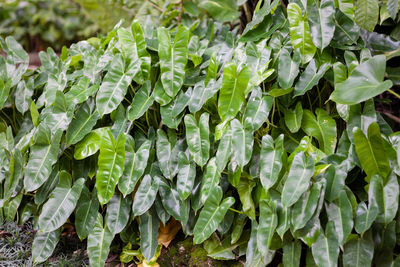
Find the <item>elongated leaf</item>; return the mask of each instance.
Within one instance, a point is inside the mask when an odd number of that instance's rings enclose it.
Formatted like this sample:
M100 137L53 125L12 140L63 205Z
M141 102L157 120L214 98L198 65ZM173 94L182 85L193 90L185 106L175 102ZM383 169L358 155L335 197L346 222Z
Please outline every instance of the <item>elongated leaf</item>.
M301 56L301 60L303 64L307 63L312 59L316 51L316 48L312 40L310 28L307 20L303 18L302 12L300 7L295 3L290 3L287 7L288 18L290 26L290 30L291 42L294 49L299 49Z
M328 64L326 63L319 67L318 72L316 65L315 60L311 60L304 72L301 74L300 78L296 84L294 90L294 96L304 95L307 91L311 90L314 86L318 85L319 80L323 77L328 68Z
M290 132L294 133L298 131L300 129L303 116L303 109L301 103L302 102L297 102L296 106L294 110L289 109L285 109L284 114L285 124L288 128Z
M57 131L55 135L51 138L50 134L50 130L45 126L40 125L36 134L34 138L35 139L34 144L30 149L30 154L29 159L24 171L24 187L26 191L33 191L37 189L48 179L50 175L52 170L52 166L56 163L59 150L59 145L62 133L61 131Z
M134 201L132 207L132 211L134 216L139 216L143 214L150 209L154 202L155 201L159 186L158 181L161 178L155 179L153 180L150 175L146 174L143 178L137 191L135 194Z
M156 150L158 162L159 162L159 166L163 174L166 178L171 180L177 174L178 170L178 161L179 153L176 151L180 148L178 143L174 145L169 141L167 136L163 130L159 129L157 132Z
M103 267L109 253L111 243L114 237L115 236L111 233L106 225L103 226L103 219L102 215L98 212L94 226L89 234L87 243L87 247L90 264L90 266L99 267Z
M348 198L346 193L343 189L340 193L340 197L333 203L326 205L326 209L328 216L329 220L333 222L335 226L336 231L339 244L342 245L345 243L353 228L353 211L350 200Z
M89 198L88 190L84 187L81 194L81 197L78 203L77 207L75 211L75 223L76 231L80 239L82 240L87 237L91 230L92 230L97 218L98 211L99 205L96 192L93 192L91 198ZM85 195L85 191L87 191L87 197L82 197Z
M359 26L369 31L373 31L378 21L379 11L379 9L378 2L374 0L359 0L356 2L355 15L355 20Z
M94 130L88 134L77 144L76 143L74 154L74 158L78 160L81 160L94 154L100 149L101 139L102 139L102 135L107 133L107 128L99 128Z
M191 93L191 89L189 89L185 92L181 91L175 97L172 101L165 105L160 107L160 111L162 120L165 125L172 129L176 129L180 123L184 115L184 112L183 112L189 101Z
M242 205L242 209L243 211L250 219L255 220L256 217L255 212L255 205L252 197L252 193L253 189L256 185L256 183L249 179L243 178L233 184L237 189ZM240 175L240 170L239 173Z
M120 135L116 142L110 130L106 131L101 138L100 151L98 162L98 170L96 176L96 185L99 201L102 205L107 203L112 197L114 195L115 187L124 170L125 150L125 145L126 135L124 134Z
M329 45L330 41L332 40L335 29L335 25L333 20L335 13L335 8L333 0L322 0L320 4L319 8L313 4L307 6L307 16L308 14L311 30L311 34L313 42L315 46L322 50Z
M141 117L149 108L153 103L154 101L154 97L151 93L151 85L149 81L146 81L140 89L136 94L128 111L128 119L131 120L135 120Z
M236 119L231 121L232 146L233 149L232 154L233 160L235 160L242 170L246 164L250 161L253 150L253 146L254 140L253 134L251 130L242 126L240 122Z
M34 81L31 77L27 82L23 81L20 81L15 92L16 97L15 100L15 105L18 111L22 113L23 114L27 111L28 111L32 101L31 97L32 97L34 89ZM3 88L4 92L5 91L7 89Z
M370 188L373 181L378 180L379 185L380 184L373 194L372 198L378 207L379 209L379 213L376 219L377 222L381 223L388 224L395 218L397 210L398 210L399 186L396 175L391 174L388 179L387 183L383 184L382 178L378 176L375 176L371 179Z
M90 132L97 122L100 117L98 112L95 109L93 102L87 102L82 105L77 111L77 113L75 117L72 121L67 130L66 135L66 140L67 144L75 144L81 140Z
M157 239L158 236L159 220L154 210L154 208L140 216L140 220L139 229L141 237L140 240L140 244L141 252L148 262L152 259L156 252L158 244Z
M310 179L314 172L314 161L312 157L306 158L304 152L298 152L294 157L291 167L289 171L288 177L284 185L282 193L282 203L285 207L289 207L293 205L308 188Z
M150 141L146 140L139 148L135 153L134 148L134 141L131 136L127 136L127 139L125 145L125 157L124 170L122 175L118 183L118 187L125 196L131 193L134 189L137 182L143 174L147 165L151 143Z
M177 190L181 200L183 201L187 199L190 195L191 194L193 189L196 176L196 165L188 160L186 155L184 153L180 153L179 158L179 169L177 177Z
M212 158L211 158L207 165L205 174L204 175L202 182L201 191L201 202L205 204L206 201L210 196L213 191L212 190L214 187L218 185L220 177L220 173L218 170L216 163L216 158L214 157Z
M167 182L162 178L160 177L156 177L158 178L159 188L159 193L161 197L162 203L163 206L168 213L169 214L173 216L176 220L180 220L181 214L181 210L180 212L181 205L179 201L179 196L177 191L169 186Z
M276 213L276 209L274 203L269 203L265 200L260 200L260 213L258 229L257 234L257 246L259 251L263 254L267 254L271 244L272 237L274 233L278 223L278 217Z
M327 182L325 197L326 199L331 202L337 199L340 195L340 191L344 188L345 182L346 176L347 178L347 173L340 168L341 167L335 168L335 166L331 166L324 172Z
M291 267L296 267L300 266L301 248L301 241L297 240L292 241L284 240L283 249L283 254L282 261L284 265L284 266Z
M236 1L232 0L224 0L220 1L212 0L205 0L207 1L202 1L198 6L208 11L213 18L221 22L231 21L236 19L239 15L238 11L237 10Z
M33 262L36 263L41 263L45 261L52 255L55 248L59 240L62 228L59 228L54 231L46 233L36 233L32 246L32 254Z
M149 54L146 49L146 44L144 36L142 29L140 25L137 21L133 21L130 31L126 29L122 28L118 29L118 33L119 41L121 45L121 49L126 59L129 59L129 65L138 64L140 65L140 69L134 77L134 79L137 83L142 84L149 79L150 75L150 70L151 58Z
M337 266L337 264L339 253L339 244L336 235L334 226L332 222L328 222L326 228L326 234L321 233L316 241L312 246L312 254L314 259L318 266Z
M202 107L207 101L208 100L214 96L221 87L222 79L218 79L218 81L211 79L207 84L206 86L203 81L201 81L195 84L189 103L189 109L191 113L194 113L200 110Z
M210 144L209 137L209 113L203 113L200 118L198 123L192 114L186 115L184 119L186 128L186 138L191 156L192 156L194 161L201 167L205 165L209 157Z
M377 55L357 66L345 81L335 85L335 89L329 98L337 103L353 105L369 99L378 95L391 88L393 84L390 80L383 81L385 72L386 63L385 56L381 55Z
M115 234L120 233L124 229L128 222L130 217L131 205L132 201L130 197L123 198L118 192L111 199L107 206L107 211L105 219L106 220L106 224L111 233Z
M292 59L290 56L290 54L289 50L285 48L280 51L279 59L278 72L278 78L279 84L283 89L287 89L291 87L293 83L299 72L300 57L298 52L294 51Z
M258 130L262 125L268 118L269 112L272 108L273 98L269 96L262 96L261 88L258 88L253 90L248 101L244 115L244 124L243 122L245 128L250 128L254 131Z
M364 202L360 202L359 204L358 202L355 218L355 222L354 227L357 232L358 233L362 234L369 229L376 218L378 214L378 208L376 207L367 207L365 203Z
M344 246L343 261L343 267L354 267L371 266L373 256L374 252L374 247L373 242L366 240L368 239L356 237L351 238Z
M293 227L293 232L304 227L307 223L312 217L317 207L322 187L321 183L316 183L311 187L310 191L304 192L299 201L294 204L292 208L291 217L291 223Z
M194 243L197 244L201 243L209 237L217 228L219 224L223 219L228 209L233 205L235 201L233 197L226 197L221 203L222 197L222 192L221 187L217 186L213 188L213 192L211 193L199 215L199 217L194 228Z
M239 73L237 66L232 62L225 64L222 83L222 87L219 94L218 107L218 112L221 119L223 121L229 120L235 117L239 110L245 98L244 92L246 91L250 77L251 73L250 69L247 67L242 68Z
M82 103L86 101L88 97L92 96L99 88L99 84L94 84L90 86L90 79L87 77L83 77L78 81L79 82L71 87L71 88L65 95L67 102L72 102L76 104L78 104Z
M221 173L225 168L231 156L232 138L231 132L229 128L223 135L219 143L218 148L216 153L216 157L218 160L216 162L218 170Z
M353 130L353 135L355 144L355 148L362 167L366 174L371 177L375 174L380 174L384 178L386 178L390 171L388 156L384 149L381 135L379 127L377 123L371 123L368 129L368 139L364 134L361 129L357 128Z
M184 79L185 75L185 68L187 61L187 55L189 36L189 31L185 27L182 26L178 27L173 43L171 41L170 34L168 30L164 28L158 28L158 42L159 40L158 53L160 58L161 74L161 80L163 87L165 91L168 96L173 97L177 95L183 84Z
M302 129L309 135L314 137L318 140L319 148L328 155L333 154L336 146L337 139L336 126L336 122L329 116L328 112L322 109L316 109L316 114L317 118L315 118L313 114L308 110L304 110L302 124Z
M125 62L122 56L120 54L114 56L109 71L104 78L102 83L96 96L96 103L97 109L100 115L108 114L117 108L123 99L127 91L127 89L132 80L133 77L136 72L131 70L126 70Z
M261 183L267 192L277 181L283 164L282 160L282 156L284 152L283 147L283 135L281 135L274 141L272 137L268 135L264 135L262 139L262 143L260 157L260 179Z
M42 232L50 232L54 231L62 226L67 220L74 210L79 198L85 180L81 178L76 181L72 187L65 180L71 179L67 173L60 173L60 180L58 185L51 194L48 201L44 205L41 213L39 217L39 227Z

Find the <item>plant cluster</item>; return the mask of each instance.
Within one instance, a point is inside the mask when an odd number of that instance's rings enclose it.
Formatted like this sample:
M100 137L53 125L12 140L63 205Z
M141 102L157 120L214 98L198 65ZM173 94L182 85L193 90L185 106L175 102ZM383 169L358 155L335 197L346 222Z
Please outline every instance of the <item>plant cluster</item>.
M400 98L394 89L399 83L399 68L386 67L388 61L398 55L399 43L386 35L369 31L373 0L367 0L366 10L356 7L354 14L352 0L293 1L286 6L277 0L259 2L252 20L240 34L226 25L210 20L182 20L180 26L168 28L134 22L127 29L118 25L104 38L78 42L58 56L51 49L40 53L42 67L27 71L28 55L12 36L1 40L1 47L8 56L0 58L0 212L2 220L25 222L32 216L36 232L32 254L34 263L43 262L52 254L66 222L73 224L80 239L87 239L87 248L91 266L104 266L112 240L122 240L125 244L120 261L155 264L161 249L158 240L160 227L178 221L184 233L193 237L194 244L202 244L210 257L225 260L245 256L247 266L265 266L271 262L281 261L286 266L312 265L323 266L358 266L399 264L398 249L399 216L400 134L393 131L393 123L375 110L375 97L385 92ZM388 8L390 19L395 25L398 7Z

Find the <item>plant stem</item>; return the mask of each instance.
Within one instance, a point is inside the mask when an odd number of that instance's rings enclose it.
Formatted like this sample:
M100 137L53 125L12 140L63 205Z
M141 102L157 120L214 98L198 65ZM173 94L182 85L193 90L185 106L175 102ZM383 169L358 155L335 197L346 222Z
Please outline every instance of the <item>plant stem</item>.
M395 96L400 99L400 95L392 90L390 89L388 89L388 93L389 92Z

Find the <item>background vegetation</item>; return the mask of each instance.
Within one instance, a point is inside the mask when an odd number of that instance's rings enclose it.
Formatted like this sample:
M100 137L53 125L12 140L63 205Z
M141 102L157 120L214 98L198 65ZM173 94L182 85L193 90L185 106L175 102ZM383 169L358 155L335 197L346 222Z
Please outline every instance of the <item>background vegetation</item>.
M32 223L35 234L32 247L32 261L36 264L46 261L53 253L61 237L72 228L81 240L85 240L91 266L104 266L112 247L116 248L120 262L147 265L166 264L158 257L179 231L194 245L191 249L195 259L205 253L215 260L234 260L247 266L283 265L288 266L395 266L399 264L399 186L400 150L398 105L400 96L397 92L399 81L398 1L360 0L356 2L343 0L301 1L210 1L147 2L135 9L136 2L112 1L77 1L85 10L85 14L76 14L84 21L92 21L93 34L103 28L107 32L60 49L59 56L51 49L40 52L41 67L28 71L29 56L12 35L0 39L5 56L0 58L0 217L2 222ZM107 5L113 6L119 15L137 19L108 28L116 22L102 20L101 12L112 10ZM60 33L60 40L73 41L76 36L69 38ZM23 43L25 33L16 36ZM192 265L203 264L187 260Z

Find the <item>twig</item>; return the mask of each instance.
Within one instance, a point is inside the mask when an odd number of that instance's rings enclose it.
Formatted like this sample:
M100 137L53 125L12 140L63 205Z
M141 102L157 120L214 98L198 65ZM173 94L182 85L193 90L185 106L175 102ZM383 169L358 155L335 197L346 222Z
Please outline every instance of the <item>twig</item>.
M154 7L162 13L164 13L164 10L161 8L155 3L151 0L145 0L148 2Z
M391 119L398 123L400 123L400 118L397 117L390 113L386 112L379 112L383 114L384 114L390 118Z
M392 90L390 89L388 89L388 93L389 92L395 96L400 99L400 95Z

